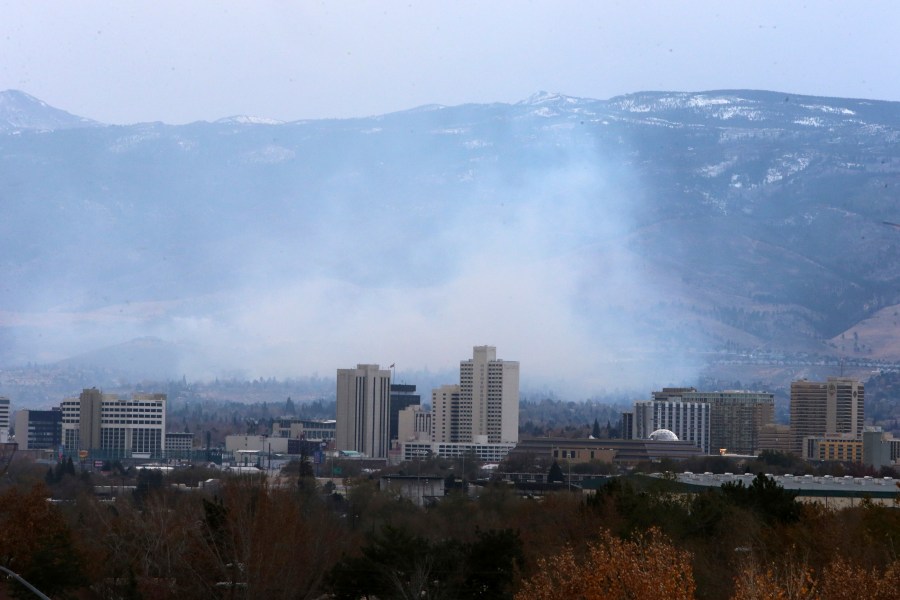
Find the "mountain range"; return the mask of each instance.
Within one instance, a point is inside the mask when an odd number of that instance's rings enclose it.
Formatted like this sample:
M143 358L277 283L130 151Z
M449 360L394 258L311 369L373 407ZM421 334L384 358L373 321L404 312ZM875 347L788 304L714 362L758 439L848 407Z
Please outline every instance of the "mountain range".
M370 118L284 122L241 116L177 126L157 123L112 126L69 114L17 90L0 94L0 366L55 361L149 335L180 346L180 362L162 361L175 377L243 370L250 374L329 372L358 354L400 360L415 368L435 366L438 347L451 363L467 355L467 345L497 342L501 354L552 370L578 363L558 377L583 380L593 390L633 376L665 384L725 356L812 356L861 361L900 361L900 149L900 103L744 90L697 92L642 92L601 101L542 92L515 104L434 105Z

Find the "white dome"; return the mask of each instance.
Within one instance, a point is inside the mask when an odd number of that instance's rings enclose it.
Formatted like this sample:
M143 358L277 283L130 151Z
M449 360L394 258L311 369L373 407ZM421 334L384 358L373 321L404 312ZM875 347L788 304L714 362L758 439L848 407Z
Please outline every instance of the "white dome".
M652 432L649 436L649 440L662 441L679 441L677 435L673 432L667 429L659 429Z

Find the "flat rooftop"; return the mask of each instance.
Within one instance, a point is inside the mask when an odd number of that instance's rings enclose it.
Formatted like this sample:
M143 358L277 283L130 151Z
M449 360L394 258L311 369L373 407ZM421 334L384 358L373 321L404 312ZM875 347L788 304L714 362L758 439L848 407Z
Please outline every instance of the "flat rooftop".
M861 477L843 476L845 477L802 475L767 475L785 489L798 492L798 496L813 496L896 497L900 496L900 480L888 477ZM718 487L725 483L741 481L746 487L751 484L756 475L751 473L726 473L722 474L685 472L675 475L678 482L691 486L704 487ZM665 476L660 473L655 473L651 476L662 478Z

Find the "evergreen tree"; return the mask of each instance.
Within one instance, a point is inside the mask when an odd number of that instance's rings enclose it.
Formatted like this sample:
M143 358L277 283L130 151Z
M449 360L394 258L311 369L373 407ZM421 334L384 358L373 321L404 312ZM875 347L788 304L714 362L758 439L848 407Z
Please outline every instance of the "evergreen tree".
M592 437L596 438L594 439L599 439L601 436L601 432L599 422L597 418L595 418L593 425L592 432Z
M565 482L565 477L563 472L558 462L554 460L548 472L547 480L549 484L554 482L563 483Z

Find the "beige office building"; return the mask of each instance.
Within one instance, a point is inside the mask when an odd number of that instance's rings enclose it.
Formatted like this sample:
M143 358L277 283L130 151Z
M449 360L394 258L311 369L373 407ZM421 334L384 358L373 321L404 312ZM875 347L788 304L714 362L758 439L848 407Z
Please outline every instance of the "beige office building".
M861 440L864 422L864 386L862 382L851 378L831 377L825 382L818 382L803 380L791 382L790 409L791 451L800 456L804 455L804 440L809 437L833 436L839 434L850 434L852 438Z
M336 403L337 407L335 436L336 450L352 451L359 452L371 458L386 458L390 447L389 433L390 405L390 387L391 373L389 369L381 370L378 364L360 364L354 369L337 369Z
M401 442L421 442L428 443L432 441L433 420L432 419L434 412L423 409L420 405L413 405L400 410L398 414L398 440Z
M113 394L105 394L96 388L84 389L79 398L67 398L61 403L63 444L66 451L88 451L92 456L104 458L121 458L134 455L161 456L165 448L166 408L166 394L159 393L155 394L135 393L129 398L121 398Z

